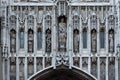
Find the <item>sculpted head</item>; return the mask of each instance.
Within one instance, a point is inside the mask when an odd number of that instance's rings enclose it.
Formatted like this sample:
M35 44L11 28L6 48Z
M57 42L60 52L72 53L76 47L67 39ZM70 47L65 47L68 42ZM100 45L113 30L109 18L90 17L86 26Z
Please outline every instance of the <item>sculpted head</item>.
M61 22L64 22L64 18L61 18Z

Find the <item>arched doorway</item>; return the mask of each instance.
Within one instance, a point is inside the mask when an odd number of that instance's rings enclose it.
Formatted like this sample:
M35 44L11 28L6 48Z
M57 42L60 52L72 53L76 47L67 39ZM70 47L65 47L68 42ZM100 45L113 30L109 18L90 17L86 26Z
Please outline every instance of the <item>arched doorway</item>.
M34 76L27 80L96 80L94 77L82 71L75 68L69 69L69 67L62 65L60 66L55 69L53 69L53 67L47 69L42 71L42 72L39 73L35 75L32 75Z

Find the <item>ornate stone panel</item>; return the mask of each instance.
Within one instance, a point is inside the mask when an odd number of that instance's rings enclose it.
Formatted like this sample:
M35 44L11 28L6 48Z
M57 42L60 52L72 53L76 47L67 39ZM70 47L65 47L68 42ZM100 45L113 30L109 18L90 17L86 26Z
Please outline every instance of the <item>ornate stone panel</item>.
M97 78L97 73L98 75L97 71L98 72L97 66L98 68L97 63L97 58L96 57L92 57L91 60L91 74Z
M106 58L100 58L100 80L106 80Z
M11 57L10 60L10 74L11 72L10 76L10 80L16 80L16 58L15 57Z
M39 71L43 69L43 58L42 57L38 57L36 58L37 62L36 65L37 63L37 71Z
M115 80L115 58L114 57L110 57L109 59L108 66L108 74L109 80Z

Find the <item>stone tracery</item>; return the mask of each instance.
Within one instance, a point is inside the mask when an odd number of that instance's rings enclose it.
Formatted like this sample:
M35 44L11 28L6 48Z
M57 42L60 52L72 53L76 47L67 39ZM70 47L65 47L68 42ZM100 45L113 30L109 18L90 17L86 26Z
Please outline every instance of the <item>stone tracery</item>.
M50 6L46 2L46 6L38 5L34 6L30 4L32 6L19 6L15 5L15 10L13 6L12 13L15 11L18 12L8 19L10 19L10 24L14 26L12 29L16 30L12 32L13 35L10 35L11 41L10 46L10 50L16 54L15 58L17 55L20 60L16 60L22 62L18 66L23 67L30 70L32 68L37 69L34 71L23 72L27 74L24 74L30 76L34 73L38 71L48 67L52 65L53 66L60 65L62 64L70 66L74 66L78 68L82 68L96 77L103 76L101 79L105 80L106 76L103 75L107 74L104 72L107 64L104 61L108 59L106 58L101 62L99 62L99 58L101 60L104 55L105 58L107 53L110 57L111 55L108 53L113 53L114 55L115 47L115 35L116 37L115 30L115 17L111 16L107 18L106 15L108 12L108 6L90 6L90 7L82 5L73 6L72 2L68 5L69 1L64 0L60 1L56 1L56 2L53 9L52 1ZM21 50L20 50L16 47L19 40L18 37L18 30L16 29L21 29L19 28L24 28L25 40L25 47ZM41 49L36 49L37 34L38 28L41 28L42 36L42 45ZM100 48L100 26L104 26L105 39L104 42L104 47ZM26 79L28 79L22 76L25 76L20 73L24 70L21 68L18 70L22 71L19 73L15 73L21 75L19 76ZM101 73L103 73L99 75L97 71L100 71L98 68L99 67L101 68ZM27 60L25 59L22 60L21 56L23 57L28 56ZM28 58L30 57L34 58L31 62ZM28 62L27 66L24 62L23 64L24 60L25 62L27 61ZM110 65L111 66L115 66L115 62L114 64ZM95 58L96 59L90 58L94 56ZM93 2L89 0L89 1L85 0L88 2ZM74 53L78 53L75 56ZM93 53L96 53L96 55L93 55ZM111 79L115 77L113 75ZM32 54L28 55L30 54L28 53L34 53ZM28 51L25 50L27 49ZM25 67L28 66L27 68ZM108 74L111 75L113 74Z

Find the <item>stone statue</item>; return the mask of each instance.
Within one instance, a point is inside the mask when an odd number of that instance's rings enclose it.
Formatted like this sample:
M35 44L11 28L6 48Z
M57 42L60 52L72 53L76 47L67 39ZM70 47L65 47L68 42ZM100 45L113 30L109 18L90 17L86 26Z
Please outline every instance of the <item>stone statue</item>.
M28 47L29 47L28 50L29 52L33 52L33 34L31 30L29 33L29 34L28 38L29 36Z
M16 36L14 32L13 34L11 34L12 39L11 42L12 45L15 45L15 38Z
M114 44L114 38L113 31L110 31L109 36L109 51L112 52L113 52Z
M16 41L16 36L15 32L12 32L11 35L11 48L12 46L11 51L14 52L15 52L16 47L15 49Z
M74 35L73 44L74 48L74 52L79 52L79 35L77 30L75 30Z
M64 18L62 18L60 23L59 24L59 50L61 51L65 51L66 45L66 40L67 36L66 31L66 23L64 22Z
M92 47L91 45L92 49L92 52L96 52L96 46L97 48L96 42L97 44L97 38L95 30L93 30L92 35Z
M49 29L46 34L46 52L51 52L51 31Z

